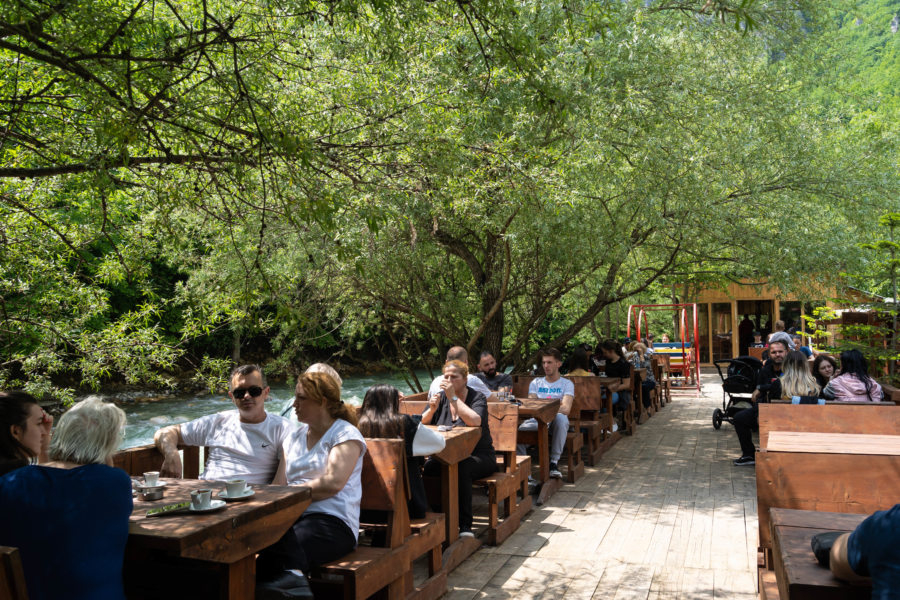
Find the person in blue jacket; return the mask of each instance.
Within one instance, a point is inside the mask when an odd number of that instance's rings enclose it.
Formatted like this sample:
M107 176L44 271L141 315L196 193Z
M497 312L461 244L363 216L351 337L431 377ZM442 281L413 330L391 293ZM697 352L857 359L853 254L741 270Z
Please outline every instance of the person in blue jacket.
M0 479L0 545L17 547L20 551L28 594L30 600L124 600L122 572L124 553L128 535L128 523L133 507L130 477L122 470L111 467L112 459L122 438L126 419L123 410L94 396L78 403L62 416L52 434L48 463L18 468Z

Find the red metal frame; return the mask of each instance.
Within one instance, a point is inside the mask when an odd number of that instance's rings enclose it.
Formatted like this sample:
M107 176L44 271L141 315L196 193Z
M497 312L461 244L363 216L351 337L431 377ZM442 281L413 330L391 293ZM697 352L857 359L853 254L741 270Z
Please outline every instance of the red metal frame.
M636 339L642 339L641 324L642 320L647 328L646 334L650 332L647 324L646 311L673 311L680 311L682 356L683 364L683 375L686 379L688 375L693 370L697 390L700 391L699 350L699 334L698 311L696 303L686 303L682 304L646 304L630 305L628 311L626 335L631 338L632 313L635 315ZM687 312L689 308L692 313L692 337L688 325ZM686 351L685 341L693 338L691 352Z

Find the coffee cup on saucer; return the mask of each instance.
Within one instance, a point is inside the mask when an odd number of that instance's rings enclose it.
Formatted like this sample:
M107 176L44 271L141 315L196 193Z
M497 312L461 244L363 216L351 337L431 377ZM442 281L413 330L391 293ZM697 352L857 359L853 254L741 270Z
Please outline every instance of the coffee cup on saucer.
M149 472L143 472L144 486L147 487L154 487L158 485L159 481L159 477L160 473L157 471L153 471Z
M232 480L225 481L226 492L227 496L233 498L242 497L246 492L246 481L242 479L236 479Z
M191 508L195 510L202 510L209 509L211 505L211 500L212 490L208 489L199 489L191 492Z

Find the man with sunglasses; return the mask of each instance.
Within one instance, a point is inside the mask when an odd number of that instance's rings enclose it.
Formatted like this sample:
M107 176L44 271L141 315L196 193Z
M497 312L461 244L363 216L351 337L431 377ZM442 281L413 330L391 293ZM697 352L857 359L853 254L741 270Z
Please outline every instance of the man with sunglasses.
M266 412L264 405L269 393L262 370L258 365L242 365L234 369L231 374L229 395L237 409L205 416L189 422L160 429L155 436L156 447L165 456L160 475L171 477L181 477L182 465L177 449L179 444L208 447L209 457L200 479L215 480L242 478L249 483L270 484L277 469L281 444L291 431L290 422L283 417Z

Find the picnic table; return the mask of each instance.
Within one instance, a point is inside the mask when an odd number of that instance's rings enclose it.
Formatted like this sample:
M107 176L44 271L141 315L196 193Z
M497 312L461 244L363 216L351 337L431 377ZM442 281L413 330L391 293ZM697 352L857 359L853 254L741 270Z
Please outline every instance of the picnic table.
M445 540L446 545L452 544L459 537L458 476L458 464L471 455L481 436L481 427L455 427L451 430L439 432L445 437L446 445L441 452L433 456L441 465L440 487L441 491L441 511L445 516L446 535ZM427 427L437 429L436 425Z
M553 420L559 411L561 400L540 399L534 398L516 398L520 404L518 415L520 424L530 418L535 418L538 426L537 433L538 445L539 481L545 484L550 480L549 467L549 431L548 426Z
M172 598L192 595L197 598L253 599L255 592L255 554L278 541L312 502L309 488L298 486L253 485L254 495L246 500L228 503L223 510L201 514L184 513L147 518L146 513L148 509L190 500L190 491L202 488L212 489L214 499L225 486L222 482L181 479L166 479L165 498L157 501L142 501L136 498L130 521L124 568L126 595L130 598Z
M823 600L840 599L845 600L868 599L871 595L871 587L850 585L835 578L829 569L819 565L813 554L810 543L812 536L818 533L831 531L852 532L868 515L772 508L771 513L771 523L774 546L774 568L781 600Z

